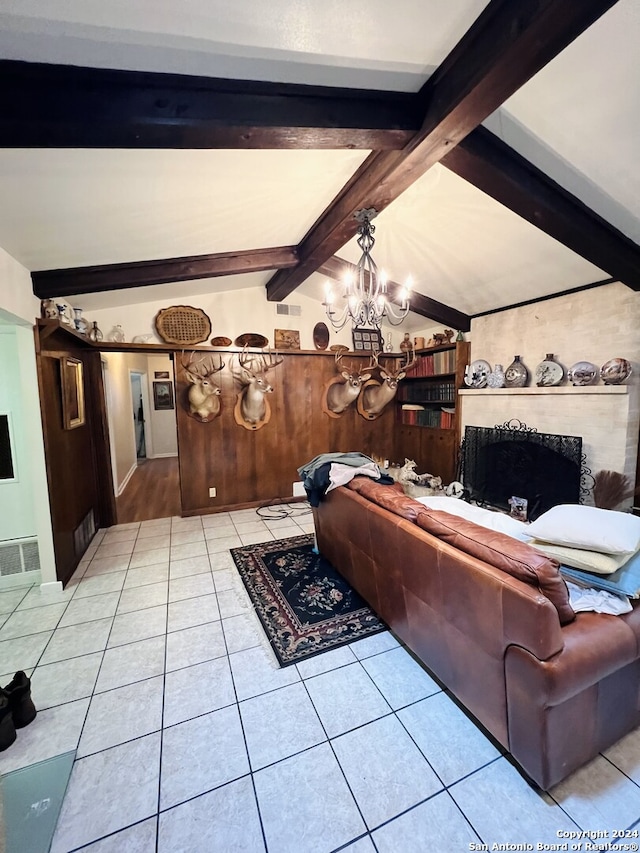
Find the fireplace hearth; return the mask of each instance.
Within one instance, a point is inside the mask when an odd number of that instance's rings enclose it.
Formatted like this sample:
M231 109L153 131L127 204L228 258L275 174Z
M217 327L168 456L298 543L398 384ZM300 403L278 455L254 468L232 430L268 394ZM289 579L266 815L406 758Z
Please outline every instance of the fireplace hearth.
M581 482L583 474L582 438L577 436L542 433L515 419L493 427L466 426L461 451L460 478L464 486L469 500L509 512L509 498L516 497L526 499L528 506L528 520L532 521L553 506L563 503L579 503L581 498Z

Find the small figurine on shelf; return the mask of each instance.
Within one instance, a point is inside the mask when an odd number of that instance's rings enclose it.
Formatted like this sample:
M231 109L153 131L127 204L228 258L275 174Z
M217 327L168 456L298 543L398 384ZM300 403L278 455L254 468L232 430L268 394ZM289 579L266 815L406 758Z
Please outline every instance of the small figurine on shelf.
M111 342L123 343L125 341L125 337L124 332L121 325L117 323L107 335L107 340Z
M55 301L50 298L41 301L41 315L43 319L57 319L59 315L58 316L58 312Z
M392 338L391 333L388 333L387 337L387 341L385 346L385 350L388 352L392 352L393 350Z
M456 342L464 342L465 339L462 330L458 330L456 338Z
M413 349L413 344L410 337L409 332L405 332L403 340L400 344L400 350L405 353L410 353Z

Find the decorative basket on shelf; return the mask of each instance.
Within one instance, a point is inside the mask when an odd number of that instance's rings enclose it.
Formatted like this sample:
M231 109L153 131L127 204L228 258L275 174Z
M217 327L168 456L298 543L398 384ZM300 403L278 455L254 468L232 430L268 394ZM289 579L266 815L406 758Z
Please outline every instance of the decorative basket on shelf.
M157 332L161 339L167 343L185 346L189 346L201 343L207 339L211 333L211 322L209 318L202 310L190 306L180 305L160 310L154 319Z

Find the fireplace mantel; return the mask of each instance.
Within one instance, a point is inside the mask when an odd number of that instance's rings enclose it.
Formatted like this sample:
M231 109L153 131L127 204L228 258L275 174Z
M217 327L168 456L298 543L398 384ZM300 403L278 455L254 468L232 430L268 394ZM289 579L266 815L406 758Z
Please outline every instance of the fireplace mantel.
M573 386L502 388L484 388L480 389L462 388L457 393L462 396L512 395L552 395L611 394L628 394L628 385L603 385L601 386Z

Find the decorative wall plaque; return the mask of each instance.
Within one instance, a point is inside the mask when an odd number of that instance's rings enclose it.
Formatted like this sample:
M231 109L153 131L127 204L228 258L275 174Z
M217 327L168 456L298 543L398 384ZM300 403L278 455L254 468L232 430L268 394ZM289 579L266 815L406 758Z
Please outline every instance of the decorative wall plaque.
M160 310L155 319L156 330L163 341L183 346L191 346L205 341L211 333L211 323L209 318L202 310L188 306L180 305Z

